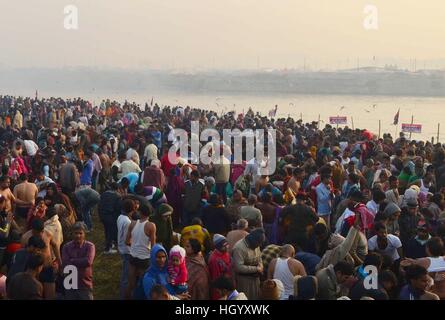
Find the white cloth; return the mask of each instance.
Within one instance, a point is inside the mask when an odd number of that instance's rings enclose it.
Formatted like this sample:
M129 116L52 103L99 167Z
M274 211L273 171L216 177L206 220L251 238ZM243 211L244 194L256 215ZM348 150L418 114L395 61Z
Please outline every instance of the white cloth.
M125 215L121 214L118 218L117 222L118 236L118 249L120 254L130 254L130 246L126 245L126 239L129 225L131 224L131 221L129 217Z
M375 216L377 213L379 209L379 205L373 200L371 200L367 202L366 206L371 213Z
M139 165L140 163L140 158L138 153L135 149L131 148L129 148L126 153L126 159L128 160L132 160L137 164Z
M150 144L148 145L147 145L144 151L144 156L147 160L147 163L149 160L158 159L158 149L155 144Z
M274 271L273 278L276 279L280 280L283 284L284 288L283 294L281 296L280 300L288 300L289 296L294 294L294 276L292 272L290 271L288 263L289 259L289 258L284 259L279 257L276 262Z
M390 234L387 235L388 243L386 248L382 250L382 249L378 248L377 239L377 235L376 235L372 237L368 240L368 250L371 251L376 251L382 254L383 254L387 255L391 257L393 262L399 259L400 257L398 253L397 249L402 247L402 244L400 240L397 236Z
M123 161L120 165L122 177L126 176L129 173L139 173L142 171L139 166L140 165L136 164L133 160L125 160L127 161Z
M147 220L141 223L138 219L131 233L131 239L130 253L132 257L140 259L145 260L150 258L151 246L150 240L146 234L144 229L146 223L149 221Z
M24 140L24 144L27 154L32 157L36 155L36 154L39 149L37 144L32 140Z

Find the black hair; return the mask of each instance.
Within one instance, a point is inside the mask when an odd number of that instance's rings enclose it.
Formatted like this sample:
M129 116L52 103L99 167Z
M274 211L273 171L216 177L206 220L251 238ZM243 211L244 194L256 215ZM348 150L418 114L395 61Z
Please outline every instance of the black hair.
M35 270L39 267L42 266L43 266L44 262L42 255L38 254L33 254L27 259L26 268L26 269Z
M191 176L198 178L200 177L199 171L198 170L194 170L191 172Z
M201 250L201 243L196 239L192 238L188 240L190 241L189 242L191 247L194 254L198 254Z
M315 235L325 235L329 233L328 229L325 224L319 223L318 223L314 226L313 231Z
M397 286L398 282L396 275L390 270L385 270L381 272L379 272L378 277L378 279L379 283L386 282L391 282L395 285L393 286Z
M388 180L390 183L394 181L397 181L398 179L398 177L394 175L391 175L388 179Z
M298 175L304 172L304 169L303 169L299 167L295 168L293 170L293 175Z
M334 267L334 271L337 272L339 272L344 275L353 275L354 270L354 266L350 263L345 261L341 261L337 263L336 263Z
M39 219L34 219L36 220L33 220L31 225L32 229L32 230L36 231L41 232L44 230L44 224L43 220Z
M137 183L134 188L135 193L139 195L141 195L143 193L144 189L144 185L141 183Z
M369 252L365 257L363 263L364 266L368 266L369 265L377 267L378 269L381 268L383 260L382 256L378 253L374 252Z
M376 223L375 223L374 227L374 231L377 232L383 229L387 230L386 229L386 225L380 221Z
M351 181L355 184L356 184L360 181L360 177L356 174L354 173L350 173L348 176Z
M437 204L438 205L441 203L439 202L443 200L443 195L441 193L437 193L433 195L431 199L431 201Z
M142 204L139 208L140 214L146 217L147 217L151 216L153 213L153 209L151 205L149 204Z
M122 208L123 212L127 213L127 214L131 212L133 210L134 206L134 201L131 199L127 199L129 198L122 200Z
M57 215L57 212L53 206L52 206L50 207L49 207L46 213L46 214L48 217L49 218L53 217L53 216Z
M202 220L198 217L196 217L192 219L191 224L192 225L201 225L203 224Z
M122 177L120 184L123 185L129 185L130 182L128 178L124 177L123 179Z
M392 257L386 254L382 254L382 265L381 270L388 270L392 267L393 263Z
M223 275L214 280L214 281L211 286L216 289L221 289L229 291L233 291L236 289L233 279L229 277Z
M412 280L416 280L423 276L427 275L428 273L427 269L425 267L418 265L414 264L405 268L405 276L408 282L409 282Z
M115 191L118 190L119 186L119 184L115 182L111 182L113 183L109 183L111 184L109 185L111 190Z
M432 237L431 239L427 241L426 246L430 252L432 256L436 257L445 255L444 254L444 244L441 238L439 237Z
M27 246L30 247L32 247L31 246L39 249L43 249L47 246L46 245L42 238L38 236L31 236L28 241Z
M386 199L386 194L382 191L378 189L374 189L373 192L373 200L377 203Z

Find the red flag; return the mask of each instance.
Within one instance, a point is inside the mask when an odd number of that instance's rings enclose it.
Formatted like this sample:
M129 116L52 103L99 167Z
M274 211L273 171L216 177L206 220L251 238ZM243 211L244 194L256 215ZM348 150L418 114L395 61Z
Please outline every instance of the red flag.
M400 107L399 109L395 116L394 115L394 120L393 125L397 125L399 121L399 119Z

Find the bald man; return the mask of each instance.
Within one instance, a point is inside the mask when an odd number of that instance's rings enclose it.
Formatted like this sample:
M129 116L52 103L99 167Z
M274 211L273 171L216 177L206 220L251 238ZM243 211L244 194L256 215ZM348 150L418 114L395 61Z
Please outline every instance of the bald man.
M284 287L284 291L280 299L281 300L288 300L289 296L293 295L294 285L294 277L298 275L301 276L306 276L306 272L304 267L302 263L292 257L296 256L295 255L295 250L293 246L289 244L285 244L281 249L280 256L272 260L268 268L268 279L278 279L283 283Z

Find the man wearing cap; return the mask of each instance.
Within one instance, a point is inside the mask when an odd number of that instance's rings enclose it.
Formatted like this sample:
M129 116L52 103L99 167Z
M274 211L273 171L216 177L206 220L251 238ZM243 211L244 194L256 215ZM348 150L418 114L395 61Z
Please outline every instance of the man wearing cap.
M415 199L409 199L406 205L402 208L400 217L398 222L400 231L400 239L403 245L404 245L416 235L416 229L420 222L424 220L423 216L420 213L418 207L418 201Z
M245 293L249 300L257 300L260 296L260 277L264 272L260 247L266 239L264 229L255 229L248 235L244 239L239 241L234 247L232 254L233 267L238 290Z
M171 217L174 209L168 203L163 203L157 208L154 216L149 219L156 225L156 242L161 245L169 252L173 244L173 226Z
M215 249L211 254L208 261L208 267L211 281L215 281L218 277L222 276L231 277L231 258L228 249L228 244L227 240L223 235L219 234L215 234L213 237L213 242ZM220 298L216 290L212 290L211 297L212 295L212 300L216 300Z
M422 258L427 256L426 247L427 242L432 238L429 232L427 224L424 220L419 220L417 227L413 231L417 233L413 237L406 241L401 243L403 244L405 255L408 258L415 259Z

